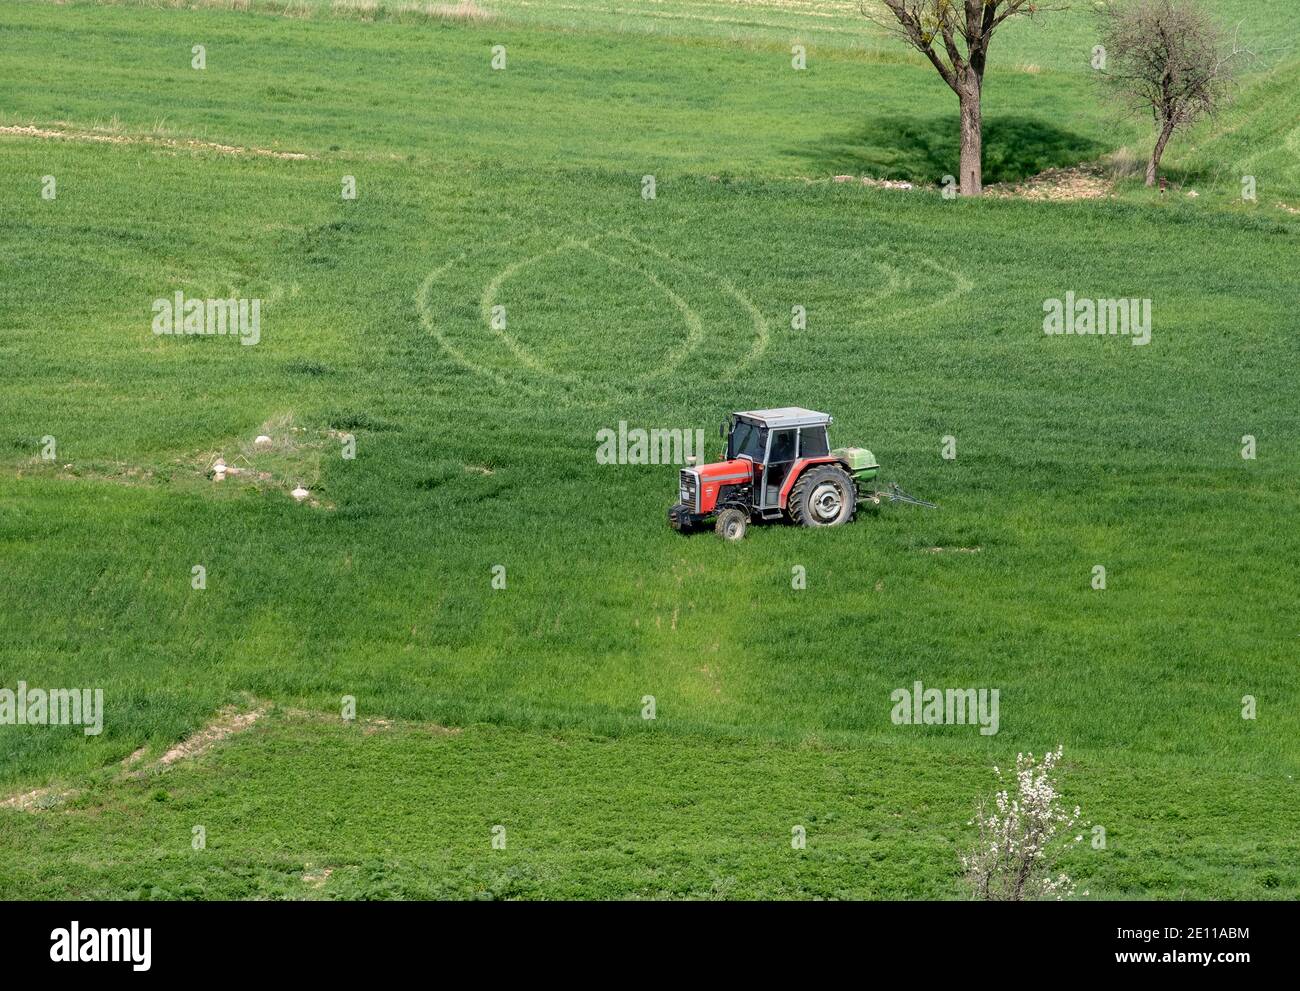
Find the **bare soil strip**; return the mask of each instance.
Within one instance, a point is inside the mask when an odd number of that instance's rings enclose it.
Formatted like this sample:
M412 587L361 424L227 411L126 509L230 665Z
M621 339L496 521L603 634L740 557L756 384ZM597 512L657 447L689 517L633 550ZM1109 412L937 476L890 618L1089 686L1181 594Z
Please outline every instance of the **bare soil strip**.
M248 730L270 713L271 704L250 699L246 706L228 705L219 710L215 718L202 728L171 747L155 761L143 762L149 748L141 747L119 762L119 770L112 783L141 778L164 772L177 763L198 758L209 752L221 741ZM57 785L43 787L0 798L0 808L41 813L80 795L81 789ZM355 720L363 736L389 731L398 726L423 729L436 736L453 736L461 732L461 728L444 726L434 723L414 723L377 717ZM293 720L310 720L324 722L342 722L338 714L304 709L288 708L279 710L280 715Z
M140 135L135 136L101 131L71 131L20 125L0 125L0 135L7 135L55 140L66 140L118 144L148 144L170 148L213 151L223 154L264 156L285 160L305 160L312 157L304 153L279 151L261 148L249 148L193 139L177 139Z

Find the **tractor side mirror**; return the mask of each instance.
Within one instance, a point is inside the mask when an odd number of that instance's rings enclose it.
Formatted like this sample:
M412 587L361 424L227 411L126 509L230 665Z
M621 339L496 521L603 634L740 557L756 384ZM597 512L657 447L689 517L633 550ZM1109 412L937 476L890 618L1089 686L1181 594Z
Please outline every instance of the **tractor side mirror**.
M724 421L720 424L719 433L719 437L725 440L727 436L727 427L728 425L726 421Z

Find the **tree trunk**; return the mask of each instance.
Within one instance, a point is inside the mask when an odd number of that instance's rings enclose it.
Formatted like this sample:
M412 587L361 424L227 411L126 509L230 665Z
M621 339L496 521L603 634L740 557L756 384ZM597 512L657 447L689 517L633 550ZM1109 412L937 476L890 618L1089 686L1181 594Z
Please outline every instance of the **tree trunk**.
M1145 185L1152 188L1156 183L1158 167L1167 144L1173 132L1174 128L1172 123L1166 122L1162 128L1147 167Z
M977 79L971 79L964 82L959 93L961 131L959 188L963 196L981 196L983 187L982 174L982 133L981 82Z

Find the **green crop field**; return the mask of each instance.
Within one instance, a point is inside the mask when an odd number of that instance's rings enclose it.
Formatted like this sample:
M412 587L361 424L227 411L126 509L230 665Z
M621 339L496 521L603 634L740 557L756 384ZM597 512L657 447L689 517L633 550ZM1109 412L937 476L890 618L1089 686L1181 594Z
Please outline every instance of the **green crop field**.
M1019 754L1064 746L1064 795L1106 838L1072 848L1062 864L1090 899L1296 899L1300 893L1300 705L1297 563L1300 559L1300 6L1288 0L1205 0L1258 51L1225 112L1173 140L1163 194L1141 185L1150 123L1117 116L1088 64L1098 31L1087 6L1012 24L994 42L985 94L985 177L1004 195L952 200L938 188L957 165L957 104L936 73L844 2L813 0L482 0L477 5L293 0L9 0L0 19L0 689L103 689L102 733L71 725L0 724L0 898L961 898L973 811ZM941 508L885 505L840 528L755 527L736 545L665 525L679 482L674 464L601 464L597 433L627 428L703 430L711 461L728 412L791 405L832 413L831 443L870 447L883 475ZM1151 300L1151 341L1043 334L1044 303L1067 296ZM155 301L175 296L262 300L255 347L228 336L155 333ZM924 686L999 690L999 727L895 724L891 692ZM1081 167L1108 184L1102 197L1037 199L1012 193L1044 172ZM807 47L807 70L791 68L791 45Z

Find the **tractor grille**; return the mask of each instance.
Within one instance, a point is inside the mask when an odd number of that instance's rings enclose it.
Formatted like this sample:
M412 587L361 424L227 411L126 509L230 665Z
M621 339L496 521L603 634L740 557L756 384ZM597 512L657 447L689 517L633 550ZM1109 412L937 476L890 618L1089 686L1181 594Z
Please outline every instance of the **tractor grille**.
M680 489L679 494L680 502L692 512L699 513L698 492L698 476L694 471L683 469L680 473Z

